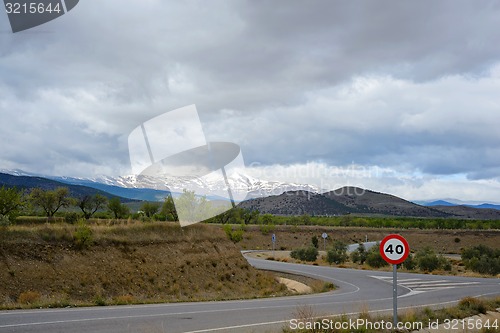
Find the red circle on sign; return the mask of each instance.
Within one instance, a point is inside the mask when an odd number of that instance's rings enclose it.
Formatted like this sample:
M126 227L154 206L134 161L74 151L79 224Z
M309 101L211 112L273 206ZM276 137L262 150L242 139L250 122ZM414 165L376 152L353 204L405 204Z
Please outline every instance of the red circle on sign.
M401 263L405 261L409 254L410 250L409 245L405 238L400 235L396 234L392 234L385 237L380 244L379 250L381 255L384 260L390 264L396 265Z

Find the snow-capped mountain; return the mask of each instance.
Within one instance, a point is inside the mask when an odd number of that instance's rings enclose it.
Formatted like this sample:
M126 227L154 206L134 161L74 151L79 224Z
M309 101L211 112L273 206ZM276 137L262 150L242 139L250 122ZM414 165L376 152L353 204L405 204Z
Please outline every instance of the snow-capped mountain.
M0 169L0 173L9 174L9 175L18 176L38 177L43 177L45 176L38 174L25 172L25 171L18 169L6 170L8 169ZM45 178L49 178L47 177L45 177Z
M219 192L225 192L227 187L225 181L219 177L205 177L201 178L185 177L155 177L140 175L127 175L129 176L111 177L100 177L88 180L98 183L125 188L148 189L167 191L174 193L182 193L184 189L188 188L202 195L213 196L217 196ZM247 199L251 198L262 197L273 195L278 195L285 192L302 190L316 193L320 190L312 185L290 183L275 181L269 181L257 179L247 175L234 175L228 179L231 188L235 191L240 191L248 193Z
M169 194L175 196L187 189L194 191L199 195L205 195L210 199L227 199L227 185L224 179L216 176L199 178L189 177L170 177L166 176L156 177L141 175L129 175L116 177L102 176L91 178L65 177L47 176L25 172L21 170L0 170L0 172L18 176L31 176L42 177L73 185L83 185L105 191L118 196L141 200L162 200ZM257 179L247 175L233 174L227 180L236 198L238 193L242 194L237 201L246 199L278 195L288 191L305 191L319 193L319 188L309 185Z

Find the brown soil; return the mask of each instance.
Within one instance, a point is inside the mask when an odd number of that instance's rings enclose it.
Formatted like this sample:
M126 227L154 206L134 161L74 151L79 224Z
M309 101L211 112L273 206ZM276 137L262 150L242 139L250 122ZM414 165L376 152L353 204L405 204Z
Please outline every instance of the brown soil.
M69 226L16 227L0 230L0 307L39 306L60 306L90 304L107 304L249 298L288 293L285 287L277 282L271 274L258 271L249 265L236 247L226 236L219 226L195 225L181 230L177 225L157 224L113 227L109 230L92 226L94 243L87 247L76 246L74 235L77 227Z

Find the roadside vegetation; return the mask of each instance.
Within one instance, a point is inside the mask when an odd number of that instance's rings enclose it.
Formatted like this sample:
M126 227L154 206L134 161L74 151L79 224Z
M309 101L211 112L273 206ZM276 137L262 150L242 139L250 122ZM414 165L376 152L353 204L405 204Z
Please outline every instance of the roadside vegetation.
M417 327L422 324L424 329L428 327L430 323L442 323L457 319L464 319L470 317L476 318L471 321L475 326L481 324L479 331L483 333L498 332L500 325L499 319L487 321L472 316L483 315L489 312L495 312L500 306L500 297L492 299L483 299L468 297L459 301L456 306L437 308L431 308L427 307L411 309L404 311L399 311L398 319L404 327L410 328L405 330L405 332L412 332L411 327ZM320 313L316 313L310 306L299 306L296 309L291 320L283 327L282 332L285 333L297 332L302 333L336 333L359 332L369 333L392 332L398 332L395 330L386 330L369 328L369 324L361 327L357 327L357 330L347 329L342 329L342 327L349 327L349 320L354 321L360 319L371 324L376 323L387 322L392 323L392 316L372 315L367 307L361 306L358 314L350 316L345 315L333 316L327 316ZM328 328L323 328L321 324L325 319L328 323ZM299 324L304 327L307 325L310 328L298 329ZM343 322L348 325L342 325Z
M466 268L478 273L485 274L495 275L500 274L500 248L495 249L481 244L463 249L461 255L462 260Z
M462 254L460 258L456 255L448 256L438 252L432 246L424 245L413 251L403 263L398 265L399 269L408 272L447 275L467 275L490 277L500 275L499 264L500 266L499 250L485 245L462 248ZM317 237L313 236L310 244L293 249L288 252L284 251L276 253L272 257L269 251L259 254L258 257L285 262L292 262L334 266L344 268L386 270L391 270L390 265L380 256L378 243L367 250L362 242L357 249L349 253L347 249L347 243L341 240L334 240L322 251L318 251L315 246ZM283 230L278 234L285 239ZM252 235L244 235L244 237L252 237ZM442 241L445 242L445 237L441 237Z
M91 220L81 220L74 224L62 223L46 223L39 225L13 225L1 228L0 237L0 309L123 304L238 299L289 295L286 286L277 282L271 273L258 271L248 264L239 251L219 227L201 224L182 229L178 224L159 222L143 222L136 220Z
M301 248L291 251L290 256L295 259L305 261L312 262L316 260L318 255L318 249L313 246L311 246L307 248Z
M300 262L312 262L316 265L332 265L344 268L371 269L379 269L388 270L390 265L383 259L379 252L378 244L366 250L363 244L349 254L347 251L347 244L337 241L326 251L326 255L312 258L294 255L298 251L304 251L304 248L291 251L290 257ZM453 269L452 261L444 256L436 254L431 247L426 247L410 255L402 264L398 265L399 268L409 272L427 273L431 273L435 272L440 274L447 273L451 274ZM489 274L491 270L487 272L477 272L484 274Z

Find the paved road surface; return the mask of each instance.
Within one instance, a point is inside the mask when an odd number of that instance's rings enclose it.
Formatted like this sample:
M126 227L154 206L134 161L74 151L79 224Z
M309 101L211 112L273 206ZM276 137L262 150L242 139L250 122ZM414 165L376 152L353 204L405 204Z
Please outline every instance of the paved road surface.
M335 283L340 288L332 292L322 294L239 301L167 304L151 305L99 307L88 308L0 311L0 332L101 332L143 332L147 333L166 332L279 332L287 320L291 320L298 306L310 304L318 315L354 313L367 308L371 311L392 311L392 289L390 272L366 271L302 265L248 258L250 263L259 268L303 274ZM398 289L399 298L398 303L400 309L424 305L450 304L466 296L500 295L500 280L400 273Z
M370 248L374 246L381 241L375 242L377 241L372 241L370 242L363 242L363 244L365 248L365 250L369 250ZM348 244L347 250L350 254L350 252L354 252L359 246L359 244L350 244L349 246Z

